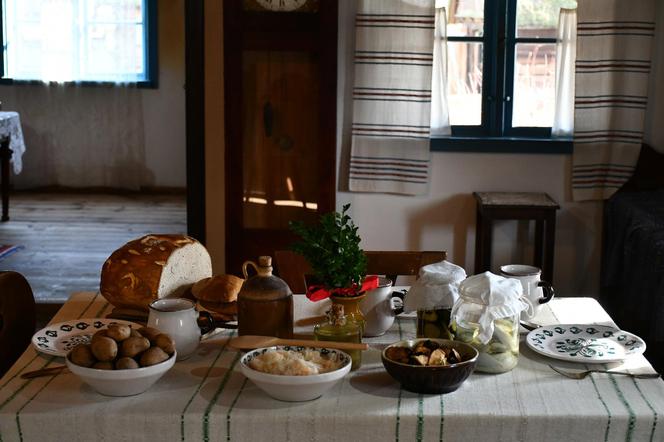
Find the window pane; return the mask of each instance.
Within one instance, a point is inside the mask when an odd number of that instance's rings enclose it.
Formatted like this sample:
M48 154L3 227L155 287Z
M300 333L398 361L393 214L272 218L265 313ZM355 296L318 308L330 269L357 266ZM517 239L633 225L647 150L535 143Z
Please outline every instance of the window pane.
M516 44L516 51L512 126L517 127L552 127L555 108L555 54L556 44L551 44Z
M145 27L143 21L143 5L145 0L2 0L5 38L4 57L4 75L10 78L24 80L59 81L109 81L126 82L146 80Z
M445 7L447 14L447 36L483 36L484 26L484 0L436 0L436 7Z
M524 38L556 38L559 13L561 8L575 9L577 5L577 0L517 0L517 37Z
M483 43L448 42L448 93L450 120L450 125L481 125L482 95Z

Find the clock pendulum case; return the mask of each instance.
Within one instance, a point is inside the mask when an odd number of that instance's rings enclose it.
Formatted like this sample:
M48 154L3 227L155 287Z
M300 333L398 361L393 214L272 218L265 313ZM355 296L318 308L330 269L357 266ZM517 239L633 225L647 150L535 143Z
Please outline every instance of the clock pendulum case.
M237 273L243 261L262 255L274 255L274 251L287 249L296 238L287 227L290 220L315 221L320 214L335 210L336 137L337 0L224 0L224 63L226 158L225 171L226 193L226 272Z

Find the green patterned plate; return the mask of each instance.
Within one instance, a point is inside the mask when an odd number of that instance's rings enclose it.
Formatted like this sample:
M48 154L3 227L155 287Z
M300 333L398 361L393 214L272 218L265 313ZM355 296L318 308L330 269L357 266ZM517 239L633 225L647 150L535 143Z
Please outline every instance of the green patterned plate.
M526 338L527 345L536 352L549 357L566 361L586 363L604 363L621 361L628 357L641 354L645 351L646 345L642 339L630 333L607 326L582 324L559 324L561 325L544 326L529 332Z

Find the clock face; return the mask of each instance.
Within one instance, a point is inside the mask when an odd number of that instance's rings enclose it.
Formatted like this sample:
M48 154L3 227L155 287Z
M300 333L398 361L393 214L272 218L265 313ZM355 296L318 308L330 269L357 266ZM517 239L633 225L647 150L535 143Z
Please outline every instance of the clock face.
M264 8L271 11L294 11L300 8L307 3L308 0L256 0L257 3Z

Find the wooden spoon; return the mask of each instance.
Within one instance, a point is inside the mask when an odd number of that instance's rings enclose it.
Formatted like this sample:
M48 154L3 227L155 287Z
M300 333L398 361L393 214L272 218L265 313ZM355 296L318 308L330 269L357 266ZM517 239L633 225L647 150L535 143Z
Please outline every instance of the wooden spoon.
M280 345L295 346L304 346L320 348L324 347L345 350L368 350L368 344L364 343L339 342L329 341L320 341L301 339L285 339L269 336L243 335L231 339L229 343L231 347L241 350L250 350L263 347L267 347Z

